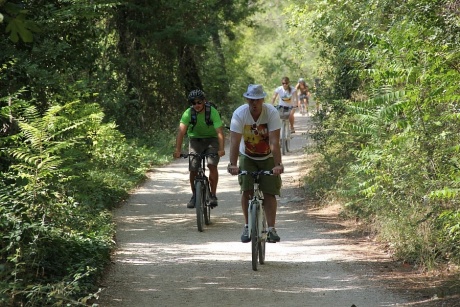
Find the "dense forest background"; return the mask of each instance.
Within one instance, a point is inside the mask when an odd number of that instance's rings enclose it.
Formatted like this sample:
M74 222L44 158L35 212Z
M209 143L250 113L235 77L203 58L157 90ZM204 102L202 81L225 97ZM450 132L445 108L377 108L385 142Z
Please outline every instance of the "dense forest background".
M210 100L216 103L227 123L233 109L242 103L241 95L250 83L263 84L269 95L286 75L294 82L301 77L306 79L323 110L314 115L315 128L310 136L316 140L317 159L312 173L306 178L307 193L324 204L334 201L342 202L344 216L361 220L379 240L386 242L397 258L430 269L445 265L460 265L460 133L460 1L456 0L336 0L306 1L192 0L188 1L166 0L146 1L74 0L0 1L0 177L0 305L36 306L85 305L97 294L97 281L110 258L114 233L111 210L127 196L129 191L143 180L149 166L169 162L173 147L175 130L181 113L187 108L186 95L191 89L202 88Z

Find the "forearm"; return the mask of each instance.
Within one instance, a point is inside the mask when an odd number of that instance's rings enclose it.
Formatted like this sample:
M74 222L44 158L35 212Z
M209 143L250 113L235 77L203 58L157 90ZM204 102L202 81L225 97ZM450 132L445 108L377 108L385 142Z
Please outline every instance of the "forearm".
M218 138L219 144L219 151L224 151L225 149L225 141L224 137L220 137Z
M282 157L280 147L280 135L279 131L281 130L279 130L271 132L270 137L270 148L274 159L275 165L276 166L282 163Z
M229 160L231 165L238 165L239 147L240 146L237 146L231 145L230 150L230 155Z
M238 161L239 151L239 147L241 139L241 135L239 135L236 133L232 132L231 134L230 147L230 151L229 158L230 164L235 165L237 165Z
M275 166L282 164L282 157L280 147L275 145L271 145L271 149L274 160Z
M182 148L182 146L184 135L179 132L178 133L176 137L176 149L174 149L178 152L180 152Z
M224 151L225 149L225 136L224 136L222 128L219 128L217 131L217 135L219 147L218 151Z

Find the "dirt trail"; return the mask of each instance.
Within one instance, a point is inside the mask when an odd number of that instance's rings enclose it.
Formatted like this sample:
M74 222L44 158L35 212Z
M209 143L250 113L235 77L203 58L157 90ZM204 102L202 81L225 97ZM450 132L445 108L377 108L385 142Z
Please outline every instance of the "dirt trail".
M422 299L414 299L414 294L391 290L388 284L379 280L375 273L375 266L390 261L363 239L353 239L342 234L343 227L331 224L309 213L308 204L302 197L302 185L301 176L308 164L308 156L303 149L307 144L306 133L310 118L298 115L296 119L296 131L292 141L293 151L283 157L286 172L283 176L283 193L280 199L276 226L281 239L281 243L267 244L266 265L260 266L258 272L252 271L250 245L240 242L243 219L239 201L240 197L237 177L230 176L225 170L228 160L228 154L220 163L220 178L218 190L219 206L212 211L212 222L201 234L196 227L195 211L185 207L190 197L186 159L180 159L167 166L154 169L145 183L129 199L127 203L115 211L117 226L117 249L114 255L113 263L102 284L103 288L98 304L106 307L128 306L132 307L157 306L338 306L418 306Z

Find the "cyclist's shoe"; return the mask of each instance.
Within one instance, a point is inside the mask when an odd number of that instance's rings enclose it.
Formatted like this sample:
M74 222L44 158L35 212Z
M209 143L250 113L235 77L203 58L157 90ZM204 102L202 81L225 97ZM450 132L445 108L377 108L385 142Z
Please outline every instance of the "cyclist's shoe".
M267 241L270 242L274 243L276 242L280 242L280 238L277 233L275 228L271 228L268 232L268 234Z
M218 205L218 200L216 196L217 195L211 195L210 197L210 201L209 206L210 204L211 208L217 207Z
M251 241L251 239L249 237L249 231L247 226L244 226L243 228L243 232L241 236L241 242L243 243L247 243Z
M291 127L290 129L290 133L295 133L295 131L294 127Z
M192 197L188 203L187 204L187 208L195 208L195 198L193 195Z

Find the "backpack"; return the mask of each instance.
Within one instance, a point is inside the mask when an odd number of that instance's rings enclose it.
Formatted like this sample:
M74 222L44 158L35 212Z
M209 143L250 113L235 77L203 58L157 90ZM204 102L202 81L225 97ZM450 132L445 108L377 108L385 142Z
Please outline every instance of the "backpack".
M211 102L206 102L205 105L205 121L208 126L209 126L213 125L213 121L211 119L211 107L212 107L216 108L215 104ZM195 109L191 105L191 118L190 125L192 125L192 131L197 121L197 114Z

